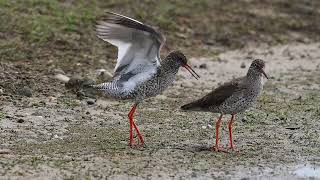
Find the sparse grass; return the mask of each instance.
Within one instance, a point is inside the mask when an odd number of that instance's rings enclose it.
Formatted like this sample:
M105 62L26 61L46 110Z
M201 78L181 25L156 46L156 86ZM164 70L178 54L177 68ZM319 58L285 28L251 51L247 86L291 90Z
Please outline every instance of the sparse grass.
M227 49L239 48L250 42L277 43L286 43L290 41L304 40L300 37L308 37L313 40L319 40L320 30L318 24L320 15L317 10L320 6L319 1L300 1L296 0L288 2L283 0L263 1L234 1L226 3L221 0L212 1L208 0L192 1L164 1L142 0L138 2L125 0L117 1L89 1L81 0L77 1L37 0L18 1L0 0L0 21L4 22L0 28L0 60L19 60L47 63L49 59L69 70L75 67L76 61L96 66L89 61L110 57L115 58L115 48L106 49L96 37L93 28L95 18L103 14L106 10L121 13L140 20L148 24L159 27L160 31L164 32L168 39L165 51L176 49L181 49L186 51L188 55L217 54L217 49L207 47L223 47Z
M0 111L0 122L2 118L3 119L5 116L4 112L2 112L1 108Z
M79 105L79 101L73 97L64 96L60 96L62 97L57 98L57 105L61 107L66 107L66 108L70 107L74 107L78 105Z

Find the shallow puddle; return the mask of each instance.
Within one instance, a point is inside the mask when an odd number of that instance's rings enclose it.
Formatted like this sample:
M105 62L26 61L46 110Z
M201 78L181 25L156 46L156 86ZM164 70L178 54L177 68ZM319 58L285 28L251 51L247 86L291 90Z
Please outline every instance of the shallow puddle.
M311 164L307 164L305 165L301 165L297 166L296 170L292 173L295 175L302 178L307 178L311 177L316 178L320 178L320 167L309 165Z

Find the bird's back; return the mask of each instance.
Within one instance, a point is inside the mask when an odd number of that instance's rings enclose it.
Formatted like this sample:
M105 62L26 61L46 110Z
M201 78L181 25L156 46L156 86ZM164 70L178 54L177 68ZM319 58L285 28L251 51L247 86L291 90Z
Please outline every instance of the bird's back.
M181 107L183 110L204 111L218 111L219 109L228 98L229 98L236 95L234 94L240 94L245 88L245 77L241 77L243 78L238 78L224 84L215 89L211 92L205 96L195 101L185 105Z

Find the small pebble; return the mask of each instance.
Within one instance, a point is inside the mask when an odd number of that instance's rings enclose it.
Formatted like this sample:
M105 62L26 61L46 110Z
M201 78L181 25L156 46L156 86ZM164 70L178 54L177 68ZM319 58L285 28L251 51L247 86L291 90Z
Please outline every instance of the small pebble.
M30 97L32 96L32 91L29 87L25 86L24 87L18 90L18 94L23 96Z
M161 94L155 97L158 98L156 99L163 100L168 99L167 96Z
M246 65L243 61L240 66L242 69L246 68Z
M245 123L246 121L247 123L247 121L246 117L243 117L241 121Z
M61 139L63 138L59 137L56 133L54 136L53 134L53 139Z
M199 68L202 69L207 69L207 64L203 63L204 64L200 64Z
M17 123L23 123L25 121L23 119L19 119L18 118Z
M105 72L107 71L104 69L97 69L96 72L99 76L100 75Z
M55 74L65 74L65 73L62 69L58 68L57 69L53 69L53 71L51 71Z
M92 99L88 99L87 102L88 105L92 105L95 104L96 100Z
M98 62L102 64L107 64L107 61L103 59L100 59Z
M109 81L111 80L113 76L112 73L111 73L104 69L97 69L96 71L97 77L99 80L100 81Z
M9 149L0 149L0 154L10 154L12 151Z
M54 78L63 82L66 83L70 80L70 78L63 74L56 74L54 77Z

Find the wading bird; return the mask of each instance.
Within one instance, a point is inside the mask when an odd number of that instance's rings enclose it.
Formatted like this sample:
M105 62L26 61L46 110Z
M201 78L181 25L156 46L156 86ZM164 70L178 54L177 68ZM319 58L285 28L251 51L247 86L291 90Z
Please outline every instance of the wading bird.
M130 139L129 144L130 146L134 145L133 129L135 129L140 142L143 146L144 142L144 139L133 119L134 114L137 107L144 99L155 96L161 93L173 82L180 67L185 67L196 79L200 77L187 63L187 59L182 52L178 51L170 52L168 56L162 60L160 58L160 51L165 42L164 36L151 27L131 18L118 14L110 12L107 12L104 16L97 20L96 28L97 36L101 39L117 47L118 49L118 54L117 63L115 67L112 81L91 86L97 89L104 91L106 95L119 99L131 99L134 103L128 115L130 125L129 138Z
M262 82L262 75L268 78L264 70L265 64L263 60L257 59L252 62L252 63L246 75L246 76L228 82L217 88L202 98L188 104L182 106L181 109L185 110L196 111L203 111L216 113L220 113L220 116L216 122L215 130L216 138L215 146L213 146L213 151L221 151L219 148L219 128L220 128L223 115L227 114L231 114L231 119L228 124L230 145L230 149L234 150L233 140L232 135L232 128L235 117L236 114L244 111L253 105L257 100L261 92L263 87Z

